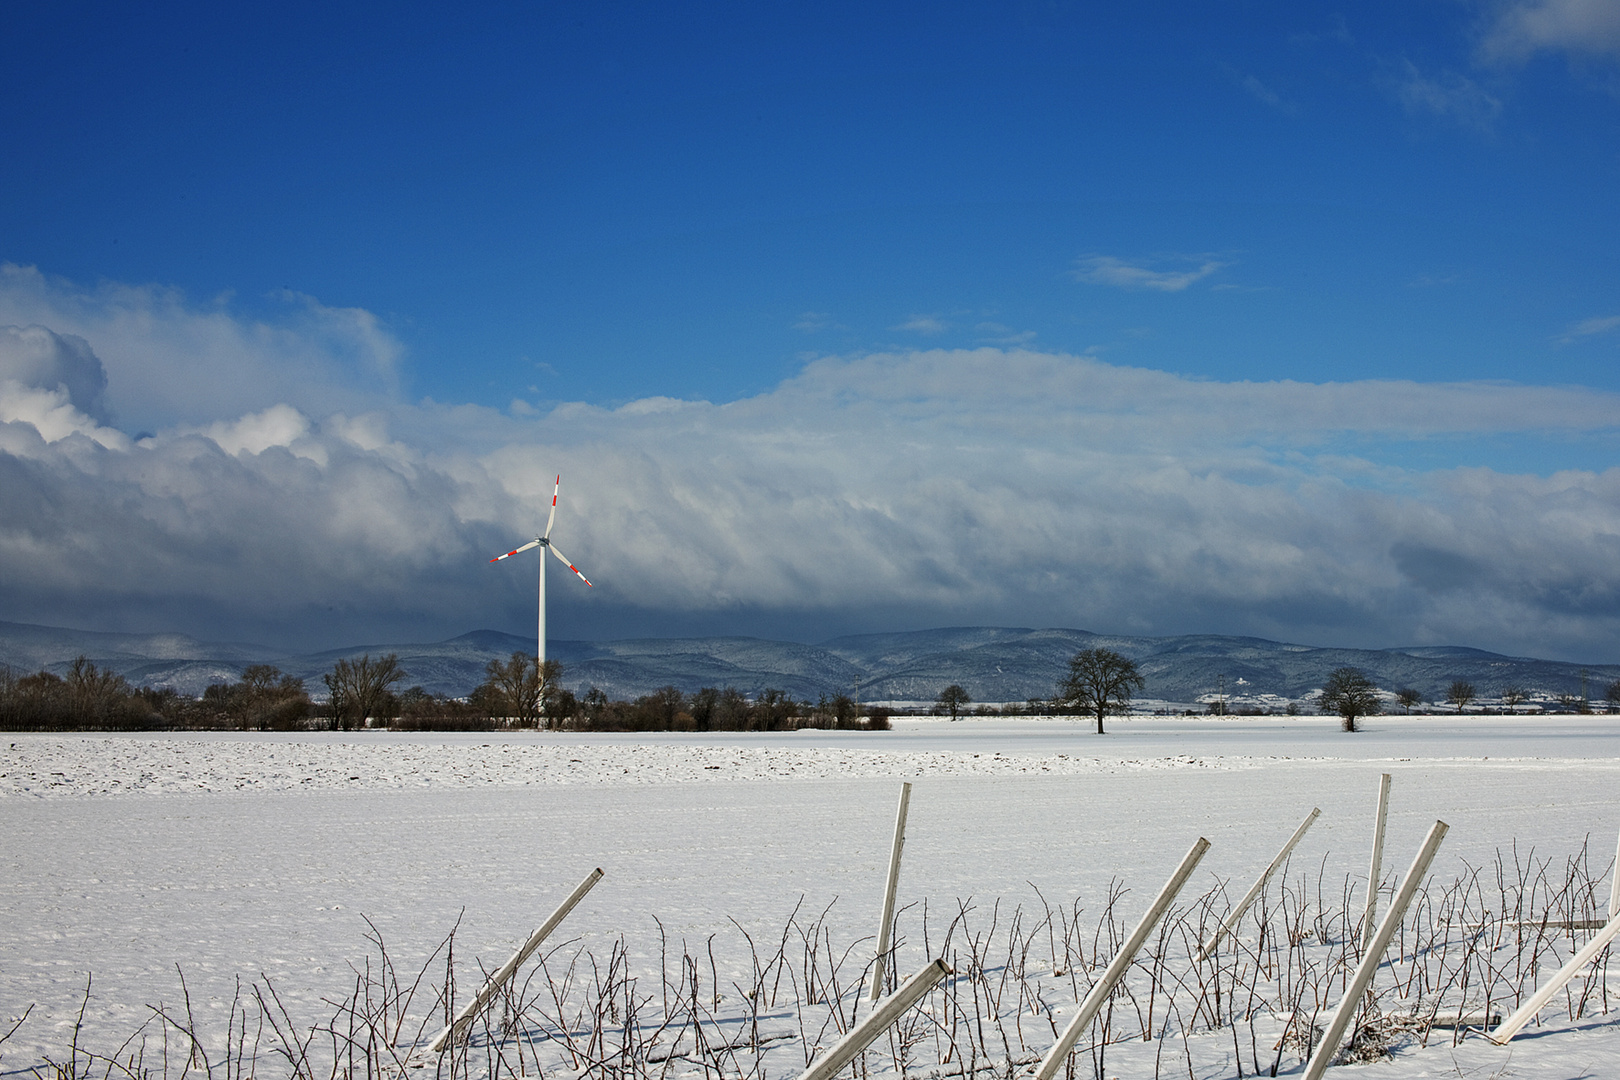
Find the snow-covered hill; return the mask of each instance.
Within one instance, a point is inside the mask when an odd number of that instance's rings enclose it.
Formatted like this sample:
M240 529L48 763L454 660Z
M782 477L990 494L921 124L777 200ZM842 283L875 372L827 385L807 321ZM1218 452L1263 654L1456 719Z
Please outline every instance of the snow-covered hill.
M1255 638L1214 635L1155 637L1104 635L1063 628L962 627L835 638L817 645L742 637L552 641L549 654L564 665L564 682L579 693L595 686L614 698L631 698L670 684L690 692L704 686L733 687L750 695L771 687L803 699L852 692L865 701L930 700L948 683L962 684L976 702L1004 702L1049 697L1076 651L1101 645L1136 659L1147 679L1146 697L1176 703L1208 701L1221 686L1231 707L1300 699L1320 686L1329 671L1345 665L1361 668L1383 689L1413 688L1430 701L1443 700L1447 685L1459 679L1473 683L1483 701L1495 698L1509 684L1546 699L1583 692L1597 700L1620 675L1620 665L1592 665L1500 655L1466 647L1418 647L1377 650L1322 648ZM0 622L0 661L18 671L62 670L80 653L142 685L169 686L194 695L212 682L234 679L250 663L270 663L319 687L319 679L339 658L397 653L412 685L451 695L463 695L482 680L488 661L533 649L533 639L484 629L436 643L378 642L299 656L243 643L210 643L176 634L134 636Z

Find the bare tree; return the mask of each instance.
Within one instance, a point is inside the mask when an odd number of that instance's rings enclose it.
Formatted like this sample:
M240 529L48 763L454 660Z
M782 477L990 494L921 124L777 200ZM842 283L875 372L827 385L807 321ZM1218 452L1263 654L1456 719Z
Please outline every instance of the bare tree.
M1107 648L1093 648L1080 651L1070 661L1068 675L1059 685L1052 703L1096 715L1097 734L1104 734L1104 717L1110 711L1122 711L1128 707L1133 695L1145 689L1145 677L1140 673L1134 660Z
M132 692L124 677L108 669L99 669L82 654L73 661L65 679L69 708L80 725L99 726Z
M1330 673L1324 684L1318 706L1325 711L1332 711L1341 717L1344 731L1355 733L1357 717L1379 714L1380 706L1376 685L1359 669L1347 666L1336 669Z
M751 707L744 695L736 689L728 686L719 692L711 718L711 723L715 728L723 730L743 730L749 727Z
M936 698L936 704L949 713L952 721L958 720L961 709L971 703L971 699L963 687L957 684L951 684L942 690Z
M514 651L507 663L492 658L486 665L486 682L476 693L484 704L503 719L518 726L537 726L541 713L541 685L537 675L535 658L522 651Z
M243 676L228 710L232 717L246 729L285 729L296 727L308 714L309 698L302 678L284 674L276 667L269 665L251 665L244 669Z
M1501 699L1510 712L1516 710L1518 706L1528 700L1528 695L1523 689L1515 685L1508 685L1501 690ZM1620 689L1620 682L1611 687L1611 700L1620 699L1620 695L1613 694L1615 690Z
M1422 697L1420 692L1410 688L1403 688L1396 692L1396 700L1408 714L1413 707L1421 703Z
M1447 702L1456 706L1459 714L1477 697L1476 689L1472 683L1460 679L1452 682L1447 691Z
M350 719L363 728L369 717L375 715L390 696L390 687L404 680L408 674L398 666L397 654L391 653L373 661L367 653L358 660L339 659L333 670L322 677L330 693L334 727L346 729Z
M830 707L835 727L839 729L852 729L858 726L859 712L858 704L850 695L840 693L831 698Z

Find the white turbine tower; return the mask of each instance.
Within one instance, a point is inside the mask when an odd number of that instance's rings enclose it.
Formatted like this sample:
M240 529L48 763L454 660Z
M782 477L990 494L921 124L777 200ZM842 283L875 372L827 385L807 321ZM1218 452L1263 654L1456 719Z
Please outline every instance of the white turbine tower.
M589 581L551 542L549 538L555 519L560 483L560 474L556 480L551 508L544 533L527 543L514 550L490 560L492 564L537 547L543 548L539 561L537 655L538 670L542 670L545 662L546 628L545 624L546 608L546 567L543 551L548 550L587 585L592 586Z

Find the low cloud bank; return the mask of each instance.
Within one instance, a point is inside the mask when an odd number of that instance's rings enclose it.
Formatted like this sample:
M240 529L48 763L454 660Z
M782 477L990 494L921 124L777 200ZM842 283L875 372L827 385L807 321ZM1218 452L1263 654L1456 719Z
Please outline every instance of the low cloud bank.
M487 561L542 526L553 475L565 476L555 540L598 586L551 578L556 636L644 635L730 628L782 636L969 623L1070 626L1132 633L1247 633L1322 644L1462 643L1515 652L1596 660L1620 646L1620 469L1517 476L1477 466L1469 455L1505 435L1611 438L1620 400L1580 388L1404 383L1216 383L1028 350L922 351L819 359L766 395L722 404L649 398L614 410L573 403L525 415L401 398L392 381L403 353L372 318L302 300L283 322L265 327L154 289L80 290L13 266L0 276L0 498L0 619L112 629L167 629L269 641L293 648L445 636L485 625L519 631L533 622L533 563ZM1376 452L1383 442L1443 442L1453 466L1419 472ZM119 416L161 417L153 435L119 428Z

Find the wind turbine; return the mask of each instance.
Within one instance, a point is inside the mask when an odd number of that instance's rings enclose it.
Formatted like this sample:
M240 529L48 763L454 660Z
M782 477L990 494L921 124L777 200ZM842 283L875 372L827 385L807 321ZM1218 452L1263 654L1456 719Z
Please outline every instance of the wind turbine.
M560 483L560 474L556 480L551 508L544 533L527 543L490 561L495 563L536 547L543 548L539 561L537 655L538 671L542 671L545 660L546 630L545 624L546 606L546 567L543 551L548 550L587 585L592 586L589 581L551 542L549 538L555 519Z

